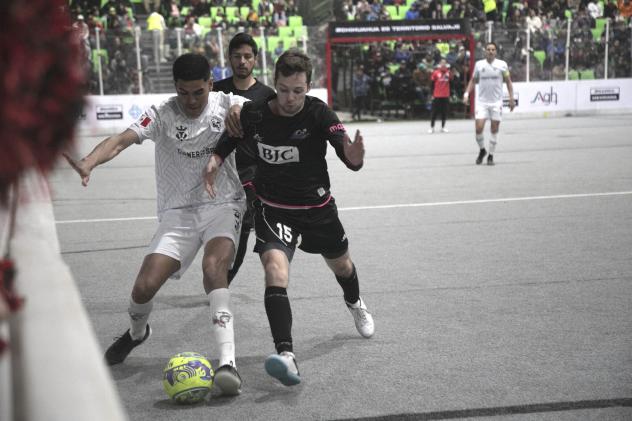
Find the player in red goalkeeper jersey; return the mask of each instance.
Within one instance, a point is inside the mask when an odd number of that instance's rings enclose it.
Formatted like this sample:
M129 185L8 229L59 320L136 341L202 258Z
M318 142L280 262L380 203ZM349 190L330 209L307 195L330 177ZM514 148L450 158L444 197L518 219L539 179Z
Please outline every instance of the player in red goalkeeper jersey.
M434 132L435 121L438 113L441 117L442 121L441 132L447 132L445 125L449 106L450 90L450 83L454 76L449 67L445 59L442 59L437 67L431 75L431 81L433 85L433 99L431 117L431 126L428 132L433 134Z

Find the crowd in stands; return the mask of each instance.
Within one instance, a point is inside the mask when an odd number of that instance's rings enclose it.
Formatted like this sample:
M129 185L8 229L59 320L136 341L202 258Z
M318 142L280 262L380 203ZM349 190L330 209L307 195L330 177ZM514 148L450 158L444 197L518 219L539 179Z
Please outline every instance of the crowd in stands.
M482 46L489 30L499 49L499 56L510 64L513 81L527 80L527 59L529 59L529 80L565 80L565 61L568 20L570 18L570 78L601 78L605 77L606 20L609 19L608 46L609 51L608 77L632 77L629 18L620 17L615 0L343 0L335 2L334 14L335 20L465 19L470 22L476 41L476 59L482 58ZM294 0L72 0L71 9L76 25L85 42L87 55L93 63L91 71L95 73L95 58L100 55L103 60L103 77L107 93L138 93L134 39L134 26L138 25L149 31L157 29L163 35L159 60L166 61L175 56L177 47L204 54L215 64L221 53L217 37L218 27L228 38L237 31L246 30L258 37L262 27L267 39L266 54L270 65L284 49L297 45L306 27L290 23L299 18ZM441 58L446 58L455 75L452 91L455 97L461 95L469 70L469 45L465 42L451 40L447 42L386 42L363 45L354 66L361 66L371 81L371 90L382 102L394 98L406 98L427 103L430 87L428 80L430 74ZM142 68L146 69L153 58L151 51L144 51ZM96 48L96 33L99 32L100 50Z

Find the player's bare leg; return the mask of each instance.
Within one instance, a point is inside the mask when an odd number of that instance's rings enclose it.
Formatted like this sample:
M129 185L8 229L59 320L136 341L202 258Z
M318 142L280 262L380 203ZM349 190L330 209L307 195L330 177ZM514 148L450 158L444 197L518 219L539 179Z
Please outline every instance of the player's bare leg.
M113 343L106 351L105 358L109 366L123 362L133 349L144 342L151 334L151 329L148 323L148 319L153 307L153 298L157 292L172 274L180 269L180 262L168 256L156 253L151 253L145 257L138 274L131 294L128 312L130 319L130 328Z
M359 282L355 266L350 258L349 252L345 251L343 255L335 258L325 258L326 263L334 273L339 284L343 290L345 302L354 319L355 325L359 333L365 338L369 338L374 335L375 328L373 319L359 293Z
M495 152L495 150L498 140L498 136L500 121L492 120L490 127L491 134L489 146L489 154L487 160L487 165L495 165L493 156Z
M228 286L227 273L234 256L235 248L232 240L225 237L217 237L210 240L205 246L202 264L203 268L203 281L205 290L209 297L212 326L212 332L219 350L219 359L218 368L215 372L214 382L222 391L226 395L236 395L240 393L242 381L236 369L235 356L234 330L233 315L230 309L230 293Z

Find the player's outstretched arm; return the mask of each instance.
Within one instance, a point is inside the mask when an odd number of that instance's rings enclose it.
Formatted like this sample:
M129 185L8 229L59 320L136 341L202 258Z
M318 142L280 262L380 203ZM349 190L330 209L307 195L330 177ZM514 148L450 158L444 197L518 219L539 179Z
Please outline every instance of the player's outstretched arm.
M240 116L241 111L242 107L237 104L233 104L230 108L225 119L225 124L226 130L231 137L243 137L243 130L241 125Z
M89 181L91 172L95 167L112 159L129 146L138 141L138 136L132 129L128 129L121 133L107 138L101 142L85 157L78 161L72 158L66 153L63 154L68 162L76 172L80 175L83 186L87 186Z
M515 102L513 92L513 86L509 73L508 73L504 76L505 84L506 82L509 98L509 104L510 112L514 111L515 106Z
M223 161L222 157L214 153L210 157L204 176L205 184L205 188L211 198L215 198L216 192L214 187L214 183L216 178L218 174Z
M356 130L353 142L351 140L348 135L345 134L343 141L343 147L344 155L349 164L357 171L362 167L365 153L365 149L362 136L359 130Z

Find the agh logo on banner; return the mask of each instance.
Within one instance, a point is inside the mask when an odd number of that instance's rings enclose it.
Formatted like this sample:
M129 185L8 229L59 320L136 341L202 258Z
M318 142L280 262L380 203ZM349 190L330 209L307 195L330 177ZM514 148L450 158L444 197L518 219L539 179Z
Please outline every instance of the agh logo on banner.
M96 105L96 114L97 120L123 120L123 105Z
M541 103L545 105L558 104L558 94L554 90L551 85L550 91L546 92L538 91L534 98L531 100L531 104Z
M620 97L620 87L591 87L590 90L590 102L605 101L619 101Z
M509 95L506 91L503 94L503 107L508 108L509 108ZM515 107L519 107L519 92L515 89L513 93L514 95L514 99Z

